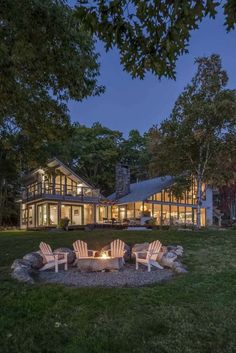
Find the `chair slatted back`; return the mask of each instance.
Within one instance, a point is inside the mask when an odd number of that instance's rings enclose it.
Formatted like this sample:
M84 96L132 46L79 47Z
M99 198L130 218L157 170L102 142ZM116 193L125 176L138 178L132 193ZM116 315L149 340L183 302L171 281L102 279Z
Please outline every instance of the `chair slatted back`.
M41 242L39 246L40 250L41 251L44 258L46 262L54 261L54 258L52 250L49 244L42 242Z
M148 253L149 259L156 261L159 251L160 252L162 245L160 241L158 240L156 240L149 244Z
M118 239L117 239L110 243L111 249L111 257L123 257L124 255L125 244L122 240Z
M87 243L81 240L78 240L73 243L73 246L75 253L76 251L76 256L79 257L88 257L88 252Z

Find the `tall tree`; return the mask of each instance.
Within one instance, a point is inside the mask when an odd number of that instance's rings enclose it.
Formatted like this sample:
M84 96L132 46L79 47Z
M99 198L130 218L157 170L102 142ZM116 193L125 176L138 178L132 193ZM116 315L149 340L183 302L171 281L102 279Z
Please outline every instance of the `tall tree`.
M197 224L200 228L200 209L202 202L202 182L214 182L221 183L226 180L232 178L232 173L225 174L223 169L220 170L219 165L223 155L226 160L235 146L233 142L230 150L226 141L229 136L235 136L236 118L236 91L228 89L226 87L228 79L226 71L222 69L220 57L216 54L209 57L204 57L196 59L197 71L191 82L184 90L177 100L173 110L171 116L162 123L159 129L151 129L150 135L153 157L153 164L159 172L165 173L169 173L176 176L185 175L193 175L197 181Z
M121 160L125 163L130 167L131 175L131 181L135 182L143 179L148 178L148 164L149 158L148 160L147 142L145 134L141 135L139 131L134 129L130 131L127 139L123 139L120 146L121 152Z
M66 149L68 149L68 155L64 157L74 170L91 182L97 187L99 187L103 193L108 194L114 190L115 182L115 165L120 159L120 144L122 137L122 133L118 131L107 128L98 123L94 123L91 128L78 124L74 124L74 133L68 142Z
M92 95L97 95L103 92L104 88L97 85L97 79L99 72L98 55L94 50L94 42L91 35L75 17L74 12L63 0L25 0L19 1L3 0L0 7L0 166L0 223L9 216L3 214L3 210L12 209L12 195L16 195L21 173L45 161L53 152L53 147L63 142L63 140L70 131L70 123L67 108L68 99L80 100Z
M216 0L184 0L180 1L160 0L79 0L77 8L77 16L84 24L104 42L107 51L116 45L120 54L121 62L125 70L135 77L143 78L145 73L149 71L160 77L164 76L172 78L175 77L175 72L176 62L179 56L188 52L188 47L191 31L198 29L200 22L206 17L215 18L217 12L223 10L225 18L225 24L227 31L234 29L236 21L236 5L234 0L227 0L222 3Z

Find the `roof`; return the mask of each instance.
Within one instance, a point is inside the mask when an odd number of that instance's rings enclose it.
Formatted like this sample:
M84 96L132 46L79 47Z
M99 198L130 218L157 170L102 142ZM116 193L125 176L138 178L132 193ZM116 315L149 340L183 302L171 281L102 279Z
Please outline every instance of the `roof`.
M62 172L64 174L69 177L76 182L83 183L88 187L95 188L92 184L88 182L83 178L79 176L72 170L62 162L55 157L54 158L48 161L46 165L49 168L55 168ZM29 174L24 176L23 179L25 181L30 182L34 181L35 175L37 173L41 170L45 169L41 167L34 170Z
M91 187L94 188L94 186L89 183L79 176L72 170L62 162L55 157L54 158L48 161L47 166L50 168L54 168L54 167L59 170L64 174L69 177L76 182L80 182L82 181L87 187Z
M166 176L162 177L158 177L146 180L136 183L132 183L130 186L130 193L125 196L121 197L120 199L116 199L116 193L111 194L108 198L109 200L114 201L115 201L120 204L132 202L144 201L150 197L152 195L159 192L163 189L171 186L174 182L174 178L170 176Z

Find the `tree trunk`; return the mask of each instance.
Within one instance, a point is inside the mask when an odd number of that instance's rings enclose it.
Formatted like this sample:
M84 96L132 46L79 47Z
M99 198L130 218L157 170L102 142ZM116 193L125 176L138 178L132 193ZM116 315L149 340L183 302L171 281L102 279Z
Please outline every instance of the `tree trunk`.
M201 214L202 198L202 180L200 175L198 175L197 178L197 228L200 229L201 227Z

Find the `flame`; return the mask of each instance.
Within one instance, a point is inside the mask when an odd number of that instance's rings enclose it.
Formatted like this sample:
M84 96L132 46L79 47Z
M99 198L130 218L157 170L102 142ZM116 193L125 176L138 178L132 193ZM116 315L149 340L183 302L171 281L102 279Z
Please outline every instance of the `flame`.
M109 258L109 255L108 257L106 253L102 253L101 258L105 259Z

